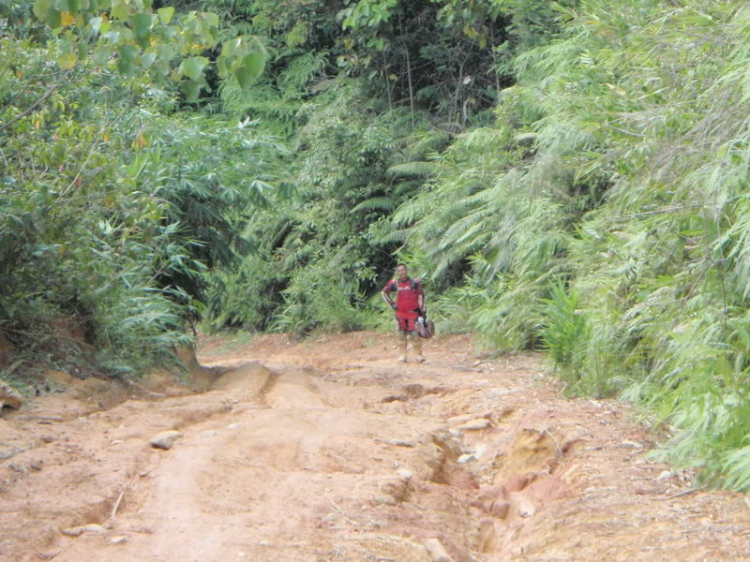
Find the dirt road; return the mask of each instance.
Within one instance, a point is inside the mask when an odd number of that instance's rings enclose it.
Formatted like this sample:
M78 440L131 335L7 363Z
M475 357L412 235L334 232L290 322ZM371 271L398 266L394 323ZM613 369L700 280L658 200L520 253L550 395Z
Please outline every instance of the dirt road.
M426 345L427 364L396 365L394 343L384 335L359 333L291 345L283 336L262 336L245 345L218 339L204 341L200 354L202 364L230 369L223 375L197 377L190 382L205 391L189 393L156 377L132 399L125 390L99 381L77 381L58 373L59 394L38 398L0 422L0 561L112 562L316 562L328 561L471 562L750 561L750 503L744 495L691 489L686 475L647 457L653 443L620 403L562 398L555 382L542 376L540 358L521 356L479 361L465 337L439 338ZM149 446L152 436L171 429L181 434L169 451Z

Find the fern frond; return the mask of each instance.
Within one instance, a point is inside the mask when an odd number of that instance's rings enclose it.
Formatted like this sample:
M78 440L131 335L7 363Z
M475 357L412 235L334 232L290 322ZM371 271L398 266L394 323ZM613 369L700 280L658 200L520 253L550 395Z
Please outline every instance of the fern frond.
M410 162L408 163L400 164L393 166L388 169L388 173L395 177L413 177L428 178L436 176L440 173L441 167L437 164L433 162Z
M352 209L352 212L377 210L388 211L392 210L395 206L395 202L393 198L386 196L374 197L361 202Z

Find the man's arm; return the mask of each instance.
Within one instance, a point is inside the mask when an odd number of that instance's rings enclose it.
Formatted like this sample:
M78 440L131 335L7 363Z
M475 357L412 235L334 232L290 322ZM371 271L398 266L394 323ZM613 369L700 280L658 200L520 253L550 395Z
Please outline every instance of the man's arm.
M396 310L396 305L390 296L391 286L392 288L392 282L388 282L381 292L383 299L392 309Z

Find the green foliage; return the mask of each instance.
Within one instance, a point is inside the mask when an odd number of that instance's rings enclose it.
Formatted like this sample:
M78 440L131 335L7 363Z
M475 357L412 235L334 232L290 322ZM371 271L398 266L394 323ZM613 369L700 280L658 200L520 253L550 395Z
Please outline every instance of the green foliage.
M288 138L302 125L299 113L308 95L309 89L316 79L325 69L327 62L325 55L313 52L299 55L289 62L287 66L274 74L258 81L249 92L236 81L231 79L224 82L220 88L220 92L223 108L229 115L242 119L259 120L259 127L272 134Z
M300 117L306 124L299 132L293 163L287 165L288 181L295 186L293 197L286 199L274 199L273 205L255 211L248 236L259 252L248 258L239 273L229 274L225 281L227 287L237 287L252 298L244 304L232 298L229 292L217 295L214 322L220 324L223 319L257 329L277 329L303 334L320 327L348 330L372 325L371 310L366 298L384 282L394 263L389 251L394 245L382 247L375 242L384 217L409 194L390 179L387 172L395 150L407 141L394 137L390 127L378 114L376 103L369 114L363 111L352 113L351 107L368 103L354 84L341 83L300 109Z
M487 287L480 285L471 277L467 277L465 284L453 287L438 296L436 304L430 306L430 313L439 325L440 334L467 333L474 331L477 327L473 324L475 312L480 309L492 307L496 296L494 292L489 291Z
M454 138L449 149L394 166L392 176L417 179L418 191L392 213L383 241L405 243L399 254L418 261L430 274L435 286L447 290L440 302L447 325L477 330L484 343L504 349L546 346L571 391L599 396L620 392L628 399L645 403L677 430L664 452L671 459L705 468L701 477L712 483L747 489L747 409L748 336L747 175L750 139L744 114L748 111L745 72L750 11L730 2L677 3L641 2L635 11L629 1L605 2L586 1L579 12L569 8L559 11L568 21L559 39L539 36L511 58L519 83L502 91L495 125L472 129ZM499 12L481 11L477 2L461 13L458 3L446 3L441 18L498 17ZM501 2L519 23L526 17L521 6Z
M250 249L241 235L248 207L267 204L264 160L278 148L263 139L246 123L236 124L195 114L176 113L178 94L157 84L147 75L131 78L103 71L93 59L81 60L67 69L55 70L45 46L35 40L3 34L0 69L0 331L20 353L33 361L84 362L119 375L142 371L153 363L170 361L173 348L190 340L185 334L185 323L196 318L206 298L206 272L216 267L229 267ZM83 329L84 349L53 327L67 316ZM206 62L201 57L185 58L186 69L197 79ZM161 11L159 17L168 23L173 13ZM144 23L135 18L136 29Z
M329 269L330 263L322 262L306 268L301 274L296 275L284 291L285 306L280 312L275 327L280 331L303 335L317 328L333 331L344 332L361 330L373 327L375 320L372 316L372 311L366 307L365 298L358 288L360 281L358 277L347 277L348 273L342 262L342 270Z
M360 29L364 27L377 27L381 24L389 21L392 15L392 11L398 4L398 0L360 0L359 2L353 3L351 7L344 11L343 29L347 28ZM382 43L380 43L380 48L382 51Z
M35 0L32 11L38 20L49 28L47 47L48 57L55 59L60 70L70 70L80 63L93 64L106 70L116 69L123 75L147 74L156 82L163 82L167 77L178 83L190 101L195 101L201 88L208 88L204 70L210 62L202 53L215 49L222 40L219 19L215 13L193 11L183 14L176 14L174 7L162 7L154 12L151 0L139 0L132 2L121 0L101 0L81 2L65 0ZM221 77L233 74L245 87L263 70L265 53L260 43L251 37L226 37L215 61Z
M556 12L545 2L535 2L532 7L520 2L504 5L491 1L472 2L470 9L459 10L452 2L380 0L322 2L314 0L263 0L249 4L226 0L208 0L203 6L217 11L241 33L262 38L271 71L261 81L261 87L239 92L239 76L227 83L221 95L231 112L241 117L260 118L273 127L284 126L274 131L289 135L300 125L296 113L309 97L329 87L336 76L359 77L372 97L384 96L391 110L405 106L409 107L412 129L416 127L420 111L427 111L446 130L459 131L484 113L496 100L497 90L514 80L507 60L517 52L547 40L557 29Z
M460 15L455 3L379 1L329 3L295 0L291 4L265 0L246 7L234 2L216 4L217 10L242 23L250 33L266 35L273 70L247 94L231 78L220 88L224 108L234 116L259 120L261 129L292 138L297 150L281 166L293 196L255 214L248 234L259 253L247 258L240 272L223 272L211 306L214 324L226 322L260 329L281 328L303 333L323 324L343 326L366 325L366 320L351 320L347 307L369 310L362 297L377 291L395 263L392 252L410 238L404 259L433 277L438 291L459 282L468 268L465 255L478 250L491 239L497 247L508 241L490 233L498 193L514 191L510 182L480 194L497 176L496 148L508 158L506 168L518 161L524 151L513 148L508 133L482 130L493 144L477 155L477 132L465 145L460 141L444 154L454 132L469 124L474 115L493 104L499 85L510 80L509 66L499 75L496 47L509 39L525 16L503 20L519 6L478 1ZM541 201L527 219L529 227L544 232L545 238L518 239L518 261L537 251L535 266L546 267L544 255L561 253L568 240L558 235L553 207ZM465 157L476 158L483 169L454 180L477 198L471 202L471 216L454 225L456 193L433 191L433 187L465 165ZM552 35L555 25L526 30L540 41L524 43L526 49ZM421 213L437 209L445 209L439 224L417 223ZM502 269L509 254L499 251L494 266L486 266L485 281ZM527 324L527 337L534 340L534 319L519 313L516 320ZM487 314L476 320L489 333L497 321ZM339 287L341 304L328 309L332 287ZM552 13L546 5L536 4L524 13ZM506 54L521 48L521 40L504 46ZM244 302L231 295L238 290L251 297ZM529 290L535 298L545 290L543 284ZM394 222L388 220L398 208Z
M726 455L722 469L726 471L726 482L727 486L740 491L747 492L750 488L750 447L744 447ZM738 414L747 414L747 412L738 412Z
M573 367L581 345L589 336L586 330L586 318L578 313L579 295L575 292L568 294L563 284L559 282L552 287L550 298L543 301L546 306L545 314L546 320L542 333L543 342L555 364L565 369ZM573 376L578 376L574 371Z

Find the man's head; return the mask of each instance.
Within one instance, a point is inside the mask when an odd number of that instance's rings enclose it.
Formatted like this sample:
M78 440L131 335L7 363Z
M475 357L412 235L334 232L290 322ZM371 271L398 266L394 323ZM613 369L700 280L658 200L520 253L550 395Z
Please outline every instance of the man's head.
M402 263L398 264L395 270L396 275L399 281L406 281L408 278L408 270L406 265Z

